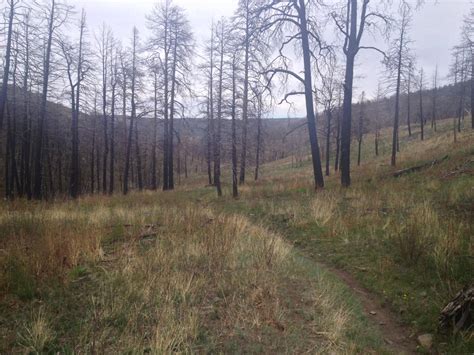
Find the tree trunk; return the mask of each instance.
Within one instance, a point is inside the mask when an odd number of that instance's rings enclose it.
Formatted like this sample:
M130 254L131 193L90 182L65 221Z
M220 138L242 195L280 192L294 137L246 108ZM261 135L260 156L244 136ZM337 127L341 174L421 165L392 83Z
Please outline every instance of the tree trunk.
M35 163L34 167L35 175L34 180L33 197L36 199L42 199L43 169L43 144L44 140L47 111L47 103L49 83L51 49L52 45L54 28L55 8L55 0L52 0L52 3L50 13L47 44L43 69L43 75L42 82L43 80L39 119L38 124L37 135L35 143L35 155L34 159Z
M330 176L330 150L331 146L330 142L331 136L331 128L332 114L331 110L326 110L327 125L326 136L326 170L325 172L326 176Z
M3 125L4 116L6 103L7 103L7 97L9 76L11 56L12 37L13 31L13 25L15 14L15 6L18 2L15 0L10 0L9 2L10 8L8 20L8 27L7 38L4 67L2 83L2 90L0 94L0 130L2 129Z
M259 176L260 160L261 149L262 133L261 108L262 102L261 104L261 99L259 96L258 101L258 106L257 123L256 152L255 169L254 180L257 181Z
M139 121L135 119L135 143L136 163L137 173L138 187L139 191L143 191L143 178L141 154L140 149L138 131L139 131L138 124Z
M151 189L155 191L158 187L157 182L157 138L158 116L158 107L157 109L158 101L158 81L156 68L154 68L154 100L153 131L152 154L152 164L151 171L152 175L151 182Z
M244 73L243 90L242 113L242 139L241 154L240 169L239 184L244 184L245 182L246 169L247 147L248 116L248 110L249 78L249 67L250 63L249 59L250 43L250 14L248 1L246 7L246 17L245 40L244 63Z
M351 185L350 170L351 127L352 105L352 92L353 82L354 60L354 55L349 53L347 57L347 61L345 75L343 109L343 113L341 129L341 159L340 163L341 175L341 182L342 186L347 187Z
M236 68L235 61L236 59L234 55L233 69L232 74L232 103L231 112L232 146L232 194L234 198L238 198L238 187L237 166L237 147L236 124L236 98L237 94L236 81Z
M337 116L336 127L336 146L335 165L335 171L339 171L340 148L340 143L341 123L341 103L339 99Z
M324 179L322 171L320 154L316 126L316 118L313 103L313 97L311 71L311 57L309 43L305 4L305 0L299 0L299 12L301 32L302 47L304 67L304 79L305 95L307 119L308 128L311 150L315 188L324 188Z
M401 74L402 64L402 57L404 42L404 32L405 28L402 24L402 30L401 28L399 47L398 52L397 75L396 89L395 100L395 112L393 129L392 142L391 167L396 165L396 155L398 151L399 137L398 138L399 132L399 122L400 100Z

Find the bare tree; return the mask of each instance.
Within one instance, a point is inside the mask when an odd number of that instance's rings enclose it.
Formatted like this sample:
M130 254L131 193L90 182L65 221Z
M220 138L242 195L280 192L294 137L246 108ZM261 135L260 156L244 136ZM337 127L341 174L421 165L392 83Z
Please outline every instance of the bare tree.
M436 65L435 71L433 75L433 80L432 97L431 95L432 101L431 124L431 128L436 132L437 128L436 126L437 108L437 104L438 84L438 65Z
M153 33L150 42L152 52L161 53L164 85L163 97L164 107L164 139L163 143L164 147L163 170L163 190L169 190L174 188L174 173L173 144L175 132L174 131L174 119L176 112L176 106L182 105L177 99L178 91L188 90L189 84L187 81L187 76L190 71L190 60L192 56L193 48L193 39L189 24L183 9L178 6L172 4L172 0L164 0L164 2L157 5L153 10L152 14L147 18L149 27Z
M47 106L49 83L51 68L52 44L58 30L65 22L69 15L71 8L65 4L59 3L55 0L51 0L48 5L43 5L40 9L47 22L47 31L45 35L45 51L42 78L42 88L40 108L37 131L34 146L34 176L33 197L40 200L43 196L42 192L43 178L43 156L45 132L45 128L47 117Z
M262 6L258 12L259 15L264 16L265 19L260 29L263 32L270 31L271 35L281 37L284 30L289 26L295 29L296 33L283 39L281 45L279 52L279 56L272 61L272 67L266 70L264 74L269 75L268 82L271 82L274 76L278 74L282 74L295 80L305 89L302 91L293 91L286 94L283 102L293 95L304 95L305 97L307 124L308 128L311 151L315 188L320 188L324 187L324 179L322 171L320 152L316 127L316 114L314 109L312 69L314 58L314 53L313 48L322 46L322 42L316 30L317 26L309 17L307 11L307 4L304 0L292 1L278 1L274 0L270 4ZM285 48L297 41L300 45L299 49L302 54L304 69L304 75L303 77L288 68L288 59L283 52Z
M423 92L425 84L424 72L423 68L421 68L419 74L418 88L419 92L419 112L420 132L420 139L424 141L424 132L425 118L423 110Z
M343 113L341 128L341 159L340 163L341 175L341 185L347 187L351 185L350 170L351 129L352 115L352 102L354 71L355 58L361 49L372 49L381 52L378 48L367 46L361 44L366 28L378 28L381 21L385 26L388 22L388 17L375 9L370 9L369 4L370 0L361 0L359 4L359 0L347 0L342 12L333 12L332 16L337 27L343 36L344 40L343 51L346 58L346 65L344 85L344 90Z
M129 185L130 165L132 145L133 139L134 125L136 117L136 89L137 69L138 53L137 53L139 41L138 31L135 26L133 30L132 41L132 50L131 54L132 58L132 63L130 79L131 79L131 90L130 94L131 108L131 113L129 126L127 143L125 161L125 166L123 182L123 194L127 194L129 190Z
M408 134L410 138L412 136L411 119L411 87L413 75L414 67L414 63L415 62L411 61L409 63L409 67L407 75L407 82L406 86L407 94L407 122Z
M116 101L117 99L116 90L118 83L119 77L119 73L118 50L115 43L112 38L111 44L110 55L110 83L109 83L111 91L110 104L110 152L109 175L109 181L108 192L110 196L114 193L115 183L115 168L116 154L115 150L116 142L115 138L116 136L116 121L115 123L116 115Z
M365 105L365 92L363 91L360 98L359 105L359 110L358 125L357 132L358 150L357 161L357 165L360 166L361 160L361 150L364 131L364 127Z
M3 74L2 83L2 89L0 95L0 131L2 128L4 119L5 107L7 102L8 86L10 72L11 56L12 46L13 26L16 14L17 5L19 4L19 0L7 0L8 8L8 23L6 49L5 54Z
M226 35L228 30L225 19L222 18L218 23L215 30L216 32L216 44L217 66L217 73L218 77L217 82L217 94L216 98L217 104L215 135L214 146L214 183L218 197L222 196L221 177L221 139L224 93L224 70L225 58L227 50L226 46L228 39Z
M336 112L337 96L341 91L341 83L339 79L339 69L336 62L335 57L331 56L324 67L324 70L319 69L320 72L324 72L320 74L321 82L321 89L316 91L319 93L318 98L322 103L326 120L326 126L325 137L326 141L325 150L325 175L330 176L330 164L331 138L332 126L334 114L338 115L338 112ZM336 140L338 140L339 128L339 117L337 117L336 136ZM336 147L336 155L339 154L337 145Z
M232 150L232 194L234 198L238 198L238 187L237 154L237 144L236 121L237 92L237 72L238 68L237 57L234 53L232 63L232 91L231 114L231 128Z
M411 12L411 7L408 2L402 1L399 8L400 16L400 20L398 24L398 28L399 32L397 37L393 42L385 62L387 69L389 78L396 76L396 80L393 84L395 87L395 105L393 125L392 142L391 165L396 166L396 155L399 149L399 132L400 110L400 99L402 80L404 77L409 76L410 64L412 60L409 48L410 41L408 33L412 17ZM392 86L392 82L389 80L389 85Z
M90 69L90 66L84 55L84 38L86 30L86 15L83 9L79 25L79 36L77 49L65 39L60 42L63 58L65 62L67 77L70 89L71 111L71 158L69 188L69 195L73 198L77 198L81 191L80 182L80 175L79 136L79 123L81 92L81 84L85 76Z

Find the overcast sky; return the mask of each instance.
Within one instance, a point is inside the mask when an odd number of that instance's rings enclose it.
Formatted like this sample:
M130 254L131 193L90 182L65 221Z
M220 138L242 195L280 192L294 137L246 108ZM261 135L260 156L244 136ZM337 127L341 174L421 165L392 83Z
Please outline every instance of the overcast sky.
M451 60L450 55L450 49L459 41L460 23L464 15L468 13L472 4L472 0L426 0L424 7L415 14L410 36L414 41L412 46L417 57L417 63L423 67L429 79L438 64L441 81L445 82ZM84 7L87 13L89 28L93 31L98 29L101 24L105 23L111 27L116 37L128 42L133 26L137 26L141 33L146 37L145 15L149 12L157 0L68 0L69 4L75 5L77 9ZM222 16L229 16L233 14L238 0L174 0L175 3L186 9L198 45L202 43L208 36L211 19L218 19ZM380 56L375 53L365 52L358 57L356 72L357 78L354 83L360 93L363 89L369 97L374 96L377 86L378 78L381 73ZM274 109L274 116L287 116L288 107L282 105ZM296 112L292 112L290 116L299 115L304 115L302 100L298 100ZM387 45L380 40L379 46L383 48ZM371 0L375 2L380 0Z

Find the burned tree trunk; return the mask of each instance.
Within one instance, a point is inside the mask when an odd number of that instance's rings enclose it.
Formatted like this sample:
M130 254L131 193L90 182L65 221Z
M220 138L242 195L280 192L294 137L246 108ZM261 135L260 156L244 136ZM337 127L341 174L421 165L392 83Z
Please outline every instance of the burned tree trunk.
M460 292L458 292L455 296L443 309L439 318L439 329L445 331L452 329L455 333L464 329L470 329L474 324L474 285L464 287Z

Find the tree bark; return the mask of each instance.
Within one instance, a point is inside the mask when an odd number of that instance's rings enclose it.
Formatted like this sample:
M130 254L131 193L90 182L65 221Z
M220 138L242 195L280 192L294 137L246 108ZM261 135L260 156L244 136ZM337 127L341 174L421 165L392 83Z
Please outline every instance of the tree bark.
M311 59L306 15L305 0L299 0L299 11L301 34L304 69L304 79L305 95L307 119L311 150L315 188L324 188L324 179L321 164L321 160L316 127L316 118L313 103L313 97L311 71Z
M51 5L48 30L48 36L43 69L43 80L40 110L37 133L35 144L34 170L35 172L34 180L33 197L36 199L42 199L43 169L43 150L46 120L47 114L46 110L47 108L47 103L49 83L50 67L50 62L54 29L55 7L55 0L51 0Z
M8 90L8 85L10 68L11 56L12 39L13 29L13 25L15 14L15 7L17 3L17 0L9 0L8 2L10 6L8 20L7 43L6 42L5 62L2 83L2 90L0 96L0 131L3 126L5 107L7 102Z

